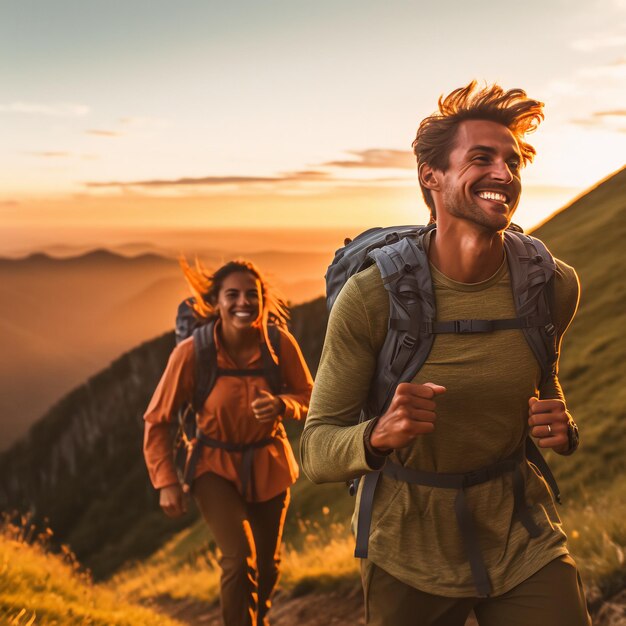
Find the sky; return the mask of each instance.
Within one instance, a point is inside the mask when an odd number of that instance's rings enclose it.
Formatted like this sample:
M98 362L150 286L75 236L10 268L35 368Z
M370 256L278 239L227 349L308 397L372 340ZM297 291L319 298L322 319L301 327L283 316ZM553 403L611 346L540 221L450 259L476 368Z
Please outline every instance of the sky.
M26 252L50 245L165 239L170 232L215 229L363 228L378 224L421 223L428 218L417 183L411 144L420 120L435 110L438 97L475 79L525 89L530 96L545 102L546 120L529 140L537 149L536 161L523 172L524 191L515 221L529 229L626 162L626 0L529 0L517 3L489 0L432 2L395 0L264 0L199 1L97 0L0 0L0 256Z

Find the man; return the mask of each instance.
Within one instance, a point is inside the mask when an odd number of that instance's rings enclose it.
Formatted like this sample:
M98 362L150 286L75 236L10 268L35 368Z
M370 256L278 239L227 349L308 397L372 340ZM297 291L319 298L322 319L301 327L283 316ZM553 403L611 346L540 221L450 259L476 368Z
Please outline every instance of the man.
M482 626L582 626L590 623L582 586L548 487L523 456L526 436L530 434L541 448L569 455L577 446L577 429L566 408L555 365L546 378L520 327L465 334L437 333L425 361L412 381L398 384L385 412L359 423L360 412L367 404L389 323L389 298L376 263L347 280L333 307L301 446L304 472L315 482L344 481L380 469L371 507L371 526L366 538L367 557L361 561L367 624L398 626L462 626L472 608ZM474 82L439 100L439 111L421 122L414 144L420 185L436 226L423 236L435 298L437 323L452 320L510 320L517 316L505 235L521 196L520 170L536 153L523 137L541 122L543 105L518 89L506 92L496 85L479 89ZM557 259L551 316L556 352L577 308L580 287L574 270ZM453 489L443 481L451 476L462 481ZM361 482L356 504L364 502Z

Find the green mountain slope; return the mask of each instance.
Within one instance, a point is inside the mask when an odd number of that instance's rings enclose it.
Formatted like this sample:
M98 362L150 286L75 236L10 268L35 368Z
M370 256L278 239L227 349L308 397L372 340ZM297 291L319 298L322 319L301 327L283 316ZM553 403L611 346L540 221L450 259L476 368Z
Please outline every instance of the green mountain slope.
M594 489L622 474L626 465L626 387L622 382L626 367L626 284L624 277L626 254L626 168L608 178L560 212L533 233L547 244L554 255L575 267L579 275L582 295L577 315L565 337L560 367L560 377L568 402L568 406L581 428L581 449L571 458L553 458L552 462L565 492L574 492L578 489Z

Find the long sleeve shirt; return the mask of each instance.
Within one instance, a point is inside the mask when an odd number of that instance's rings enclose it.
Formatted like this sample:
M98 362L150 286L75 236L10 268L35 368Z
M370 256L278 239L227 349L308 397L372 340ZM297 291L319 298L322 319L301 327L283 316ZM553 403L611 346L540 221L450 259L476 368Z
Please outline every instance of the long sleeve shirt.
M541 370L520 329L465 335L437 334L428 358L412 382L445 385L447 392L437 398L435 432L417 437L411 445L394 451L388 458L394 463L429 472L462 473L491 465L519 450L528 432L529 397L539 395L542 399L564 397L556 376L540 388ZM374 467L364 439L372 423L358 421L361 408L366 402L377 359L388 329L389 300L376 265L350 278L333 306L307 421L301 441L301 455L304 472L315 482L345 481L381 467L386 459L379 459ZM428 593L452 597L472 597L476 591L454 511L455 491L397 481L382 474L376 490L369 541L369 559L399 580ZM466 495L495 595L504 593L568 550L557 511L545 482L531 466L524 463L525 497L542 535L532 539L515 515L511 474L469 488ZM492 277L480 283L466 284L453 281L431 266L438 321L458 319L504 319L516 316L506 261ZM552 317L560 339L572 320L578 303L579 286L574 270L558 260L555 281L556 308Z
M272 443L255 450L252 471L252 501L265 501L282 492L298 478L299 470L282 423L282 419L302 420L306 417L313 381L298 345L290 332L280 329L280 367L284 389L279 395L286 407L280 419L273 423L261 423L255 417L250 406L262 390L271 391L264 376L219 376L197 418L198 426L204 434L211 438L231 443L246 444L273 437ZM172 458L172 441L170 423L181 406L192 399L195 382L194 352L193 339L183 340L173 351L165 370L145 413L144 454L152 484L156 489L178 483ZM213 472L235 483L241 492L239 470L242 453L203 446L194 477L206 472ZM240 369L225 350L216 323L214 336L217 353L217 366L221 369ZM261 344L251 356L243 369L262 369Z

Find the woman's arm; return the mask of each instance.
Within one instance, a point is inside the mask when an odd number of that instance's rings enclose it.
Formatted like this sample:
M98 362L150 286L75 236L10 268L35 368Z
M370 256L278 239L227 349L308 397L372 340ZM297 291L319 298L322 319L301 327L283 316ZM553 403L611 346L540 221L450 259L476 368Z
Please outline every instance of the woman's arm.
M280 367L285 391L276 397L284 404L284 409L281 414L283 418L302 420L306 417L313 386L313 380L296 339L287 330L281 329L280 334Z
M155 489L179 484L172 457L171 420L183 403L192 397L194 385L194 359L193 342L191 338L182 342L173 350L166 367L144 415L145 426L144 435L144 455L150 478Z

